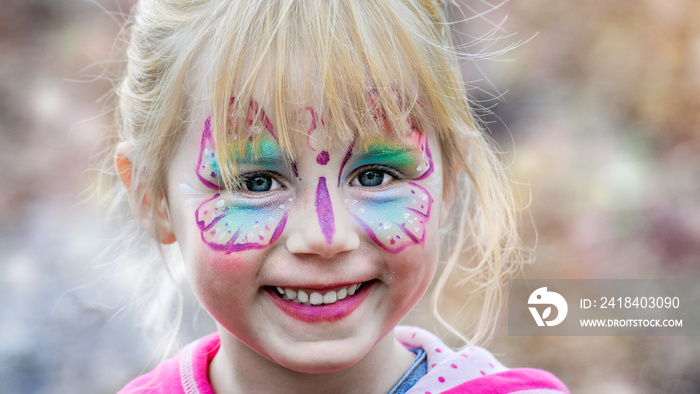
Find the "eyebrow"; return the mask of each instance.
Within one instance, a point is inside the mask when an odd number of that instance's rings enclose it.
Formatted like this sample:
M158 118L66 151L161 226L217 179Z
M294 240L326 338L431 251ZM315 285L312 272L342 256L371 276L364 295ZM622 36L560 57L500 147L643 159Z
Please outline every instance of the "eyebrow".
M356 153L356 162L359 164L363 164L370 161L379 161L388 162L400 167L404 167L413 165L417 162L416 151L407 146L389 142L375 142L370 144L367 148L362 151Z

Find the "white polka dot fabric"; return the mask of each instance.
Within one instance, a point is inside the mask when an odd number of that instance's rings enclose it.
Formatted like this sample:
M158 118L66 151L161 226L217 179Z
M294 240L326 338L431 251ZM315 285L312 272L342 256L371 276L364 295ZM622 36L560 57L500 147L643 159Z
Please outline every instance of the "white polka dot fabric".
M456 352L445 345L439 338L427 331L416 327L400 326L395 329L395 338L408 348L423 348L427 355L428 373L410 389L406 394L436 394L456 386L466 381L499 372L506 371L506 367L496 360L492 354L480 347L468 347Z

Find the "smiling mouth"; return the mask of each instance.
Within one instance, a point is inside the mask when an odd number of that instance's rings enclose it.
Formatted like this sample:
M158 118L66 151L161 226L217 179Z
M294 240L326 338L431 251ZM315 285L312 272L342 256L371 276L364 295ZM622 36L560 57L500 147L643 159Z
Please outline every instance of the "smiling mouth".
M294 288L265 286L265 290L273 302L286 314L296 319L309 323L335 322L348 316L360 306L367 297L370 289L375 281L370 281L324 290L316 289Z
M274 293L285 301L291 301L298 304L312 306L331 305L350 297L354 296L362 288L368 284L368 282L363 282L329 290L316 290L280 287L274 287Z

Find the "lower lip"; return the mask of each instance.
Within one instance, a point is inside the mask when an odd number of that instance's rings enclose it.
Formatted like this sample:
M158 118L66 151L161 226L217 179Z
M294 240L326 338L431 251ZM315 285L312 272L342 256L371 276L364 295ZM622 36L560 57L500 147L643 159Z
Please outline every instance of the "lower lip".
M291 301L287 301L276 295L273 290L267 290L268 294L276 305L286 314L296 319L310 323L335 322L346 317L359 307L369 293L369 289L373 283L365 283L356 294L335 303L326 305L307 305L301 304Z

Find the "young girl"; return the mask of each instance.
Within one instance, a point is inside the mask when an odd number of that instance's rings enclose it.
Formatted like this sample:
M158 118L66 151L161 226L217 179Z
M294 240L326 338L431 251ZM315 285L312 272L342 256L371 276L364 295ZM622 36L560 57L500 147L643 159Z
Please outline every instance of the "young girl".
M471 337L474 342L490 331L499 302L502 279L518 266L518 242L507 183L496 156L472 118L460 73L459 59L446 18L446 5L437 0L231 0L138 0L129 29L127 72L117 88L118 142L113 155L131 207L146 231L160 244L178 243L193 293L216 322L218 331L197 341L126 386L122 393L383 393L568 392L564 385L549 373L531 369L507 369L482 348L466 347L456 353L424 329L397 326L425 293L435 275L440 247L440 229L454 221L457 237L435 290L440 293L451 276L465 273L485 290L482 318Z

